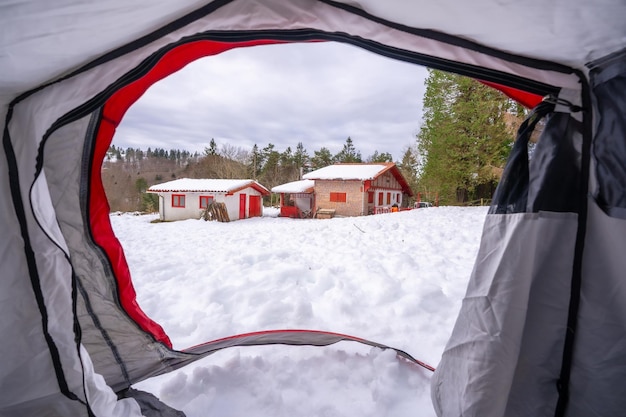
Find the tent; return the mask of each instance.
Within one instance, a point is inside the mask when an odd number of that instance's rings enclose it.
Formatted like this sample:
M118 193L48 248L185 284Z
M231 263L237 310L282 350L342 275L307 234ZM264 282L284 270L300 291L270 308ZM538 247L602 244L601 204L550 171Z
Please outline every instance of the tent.
M307 333L250 334L182 352L171 350L167 334L138 307L124 255L108 221L108 206L99 174L101 162L125 110L152 84L196 59L240 47L278 43L332 41L355 45L388 57L473 77L498 88L536 111L525 127L529 130L541 115L548 121L530 162L525 147L528 131L521 131L486 222L477 260L455 328L432 381L433 404L439 416L615 416L626 410L626 317L624 313L626 249L626 98L626 6L622 0L509 2L498 0L457 1L295 0L150 0L91 2L74 0L32 1L0 3L0 124L3 134L0 213L4 238L0 242L2 277L0 281L0 415L75 416L138 416L142 412L134 398L118 400L116 394L139 380L172 370L201 356L231 345L271 342L326 344L345 339L344 335Z

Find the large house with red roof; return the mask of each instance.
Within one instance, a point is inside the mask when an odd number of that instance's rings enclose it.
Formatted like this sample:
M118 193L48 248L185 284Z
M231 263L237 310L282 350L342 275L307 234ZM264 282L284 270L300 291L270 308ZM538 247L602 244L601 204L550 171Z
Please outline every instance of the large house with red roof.
M235 220L261 216L263 208L262 197L271 194L269 190L254 180L246 179L189 179L185 178L151 186L147 192L156 193L159 197L159 212L161 221L168 221L190 219L198 219L211 202L220 202L225 204L230 220Z
M408 183L394 163L346 163L331 165L305 174L302 180L273 187L272 192L281 193L281 216L294 217L311 217L358 216L392 211L393 206L400 207L406 206L407 198L413 195Z

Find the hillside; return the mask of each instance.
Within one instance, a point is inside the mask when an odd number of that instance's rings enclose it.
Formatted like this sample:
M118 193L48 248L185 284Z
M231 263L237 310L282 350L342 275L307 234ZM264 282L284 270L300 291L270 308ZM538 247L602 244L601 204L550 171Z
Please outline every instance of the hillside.
M178 150L165 151L161 149L150 150L146 152L132 149L122 150L112 146L107 155L101 169L102 180L109 203L111 211L129 212L134 211L156 211L158 207L158 202L155 195L145 193L146 189L153 185L173 180L179 178L248 178L247 167L236 161L224 158L218 155L200 155Z

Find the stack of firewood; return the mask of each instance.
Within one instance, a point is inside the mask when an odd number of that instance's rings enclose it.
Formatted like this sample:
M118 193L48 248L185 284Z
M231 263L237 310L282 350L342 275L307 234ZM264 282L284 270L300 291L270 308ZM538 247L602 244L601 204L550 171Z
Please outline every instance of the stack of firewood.
M207 221L211 221L228 222L230 221L228 213L226 207L225 203L221 202L211 202L202 213L201 218Z

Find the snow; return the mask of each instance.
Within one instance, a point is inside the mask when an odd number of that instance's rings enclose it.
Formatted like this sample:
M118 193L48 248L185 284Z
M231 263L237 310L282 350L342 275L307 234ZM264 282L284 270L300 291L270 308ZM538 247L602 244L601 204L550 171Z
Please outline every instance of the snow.
M370 180L374 178L391 165L387 163L375 164L360 164L337 164L328 166L308 173L302 176L305 179L311 179L330 180L334 179L355 180Z
M322 220L278 218L276 209L265 209L264 217L225 223L190 220L167 223L149 223L159 215L137 216L126 214L111 216L112 225L123 246L143 311L163 326L177 350L220 338L253 331L280 329L314 329L348 334L398 348L436 367L457 317L477 251L487 208L439 207L361 217ZM384 351L354 342L343 342L327 347L264 346L225 349L181 369L136 384L135 388L153 393L169 405L185 412L188 417L221 416L277 417L282 416L408 417L435 416L430 398L430 371L398 358L392 350Z
M304 193L311 192L315 185L315 180L305 179L303 180L291 182L273 187L271 190L274 193Z
M235 190L237 190L250 185L255 184L255 181L248 179L193 179L183 178L151 186L148 191L155 192L212 192L229 192Z

